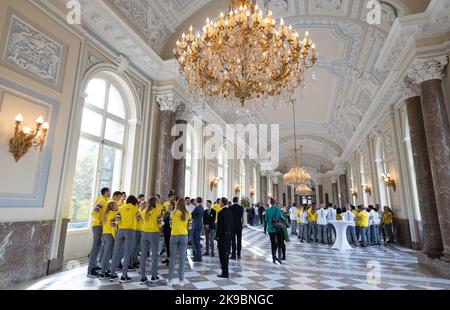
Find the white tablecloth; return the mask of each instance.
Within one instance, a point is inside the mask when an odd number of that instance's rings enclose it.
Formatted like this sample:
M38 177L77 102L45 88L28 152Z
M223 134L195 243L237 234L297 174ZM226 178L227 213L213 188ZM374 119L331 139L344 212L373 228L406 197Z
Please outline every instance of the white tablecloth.
M347 227L354 224L353 222L337 221L331 221L330 223L335 227L336 231L336 240L332 248L338 250L342 251L349 250L353 250L353 249L348 242L346 233L347 231Z

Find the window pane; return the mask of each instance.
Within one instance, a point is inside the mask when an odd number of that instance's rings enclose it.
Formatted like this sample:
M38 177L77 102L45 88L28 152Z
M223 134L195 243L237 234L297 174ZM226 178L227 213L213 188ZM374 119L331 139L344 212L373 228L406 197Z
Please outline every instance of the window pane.
M122 124L117 122L110 119L107 119L106 123L105 132L105 139L112 141L116 143L123 144L124 140L125 126Z
M89 108L84 108L83 113L81 128L81 131L95 136L100 136L101 134L103 116L99 114L88 109Z
M103 151L102 158L100 162L99 188L108 187L113 191L122 190L121 185L122 151L116 148L108 146L104 146Z
M92 79L89 83L86 89L86 90L87 95L86 102L102 109L104 109L105 100L106 88L106 81L102 79Z
M98 151L99 147L98 144L92 141L81 138L79 144L76 166L74 180L72 190L72 198L70 212L70 218L69 229L76 229L87 228L89 224L89 219L93 204L95 189L95 182L96 168L98 156Z
M192 195L191 194L191 171L187 169L186 168L185 175L185 194L188 196Z
M125 112L123 99L121 95L117 89L115 87L111 85L109 92L108 107L107 111L112 114L114 115L125 119Z

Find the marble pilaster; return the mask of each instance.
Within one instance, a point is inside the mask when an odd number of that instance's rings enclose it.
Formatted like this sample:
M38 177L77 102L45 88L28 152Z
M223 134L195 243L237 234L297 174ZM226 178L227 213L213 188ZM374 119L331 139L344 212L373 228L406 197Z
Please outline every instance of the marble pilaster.
M342 174L340 175L339 176L340 191L341 197L341 207L346 207L349 202L348 198L349 196L349 190L347 184L347 178L346 174Z
M442 80L448 60L446 56L429 59L416 61L413 72L409 75L419 87L423 120L432 175L437 206L437 210L441 232L444 250L442 259L449 262L450 260L450 185L450 125L442 88Z
M323 204L324 202L324 198L323 185L321 184L319 185L318 186L318 194L319 196L318 199L319 197L318 201L319 199L319 204Z
M423 240L424 244L424 252L430 257L440 257L443 249L440 226L436 224L439 222L432 175L428 151L425 131L421 106L421 102L418 89L407 80L404 85L407 91L405 102L409 122L411 143L415 171L419 205L421 216L421 224L424 236Z

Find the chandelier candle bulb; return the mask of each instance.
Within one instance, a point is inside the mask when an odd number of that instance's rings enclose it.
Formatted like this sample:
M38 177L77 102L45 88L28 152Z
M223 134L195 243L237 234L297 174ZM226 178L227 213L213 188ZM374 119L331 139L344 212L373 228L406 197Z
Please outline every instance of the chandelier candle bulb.
M44 122L43 118L41 117L43 116L39 116L36 121L37 124L42 125Z
M19 113L19 115L18 113L15 119L15 120L17 123L21 123L23 122L23 118L22 114Z
M25 135L28 135L31 131L32 130L28 127L23 127L22 130Z

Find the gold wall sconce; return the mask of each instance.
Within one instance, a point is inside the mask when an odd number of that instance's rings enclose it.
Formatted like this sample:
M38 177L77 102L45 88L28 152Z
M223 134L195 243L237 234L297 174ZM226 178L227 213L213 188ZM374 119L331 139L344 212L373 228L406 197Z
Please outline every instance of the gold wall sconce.
M367 184L363 184L363 191L369 195L370 197L371 195L371 189Z
M253 198L254 197L256 193L255 194L255 189L251 189L250 192L250 197Z
M235 187L235 193L238 194L241 192L241 184L237 184Z
M358 195L357 191L353 188L351 188L350 191L353 197L358 197Z
M391 174L384 175L383 173L382 178L384 182L387 187L392 187L393 190L396 191L396 183L394 179L389 175Z
M210 190L213 191L215 187L216 189L219 183L219 178L217 177L213 177L210 182Z
M49 127L49 124L43 120L41 115L36 121L35 129L33 132L30 127L22 126L23 120L23 116L19 113L15 119L15 125L14 136L10 139L9 144L9 150L13 155L17 163L28 151L29 151L31 147L38 148L38 146L42 152L46 140Z

